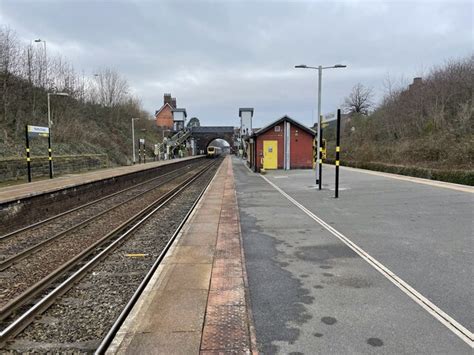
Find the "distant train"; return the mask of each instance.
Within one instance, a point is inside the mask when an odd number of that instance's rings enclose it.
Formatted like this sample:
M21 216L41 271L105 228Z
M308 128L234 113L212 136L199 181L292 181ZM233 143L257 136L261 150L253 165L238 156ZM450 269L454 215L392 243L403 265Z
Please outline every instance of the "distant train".
M220 147L213 146L209 146L207 149L207 157L210 158L214 158L219 157L222 153L222 148Z

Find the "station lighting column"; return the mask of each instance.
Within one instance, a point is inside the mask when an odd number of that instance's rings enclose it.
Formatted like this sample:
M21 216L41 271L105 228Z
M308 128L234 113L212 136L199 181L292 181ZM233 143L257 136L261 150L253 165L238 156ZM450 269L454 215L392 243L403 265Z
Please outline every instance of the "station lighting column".
M321 142L321 108L322 86L322 69L341 68L346 68L346 65L338 64L332 66L328 66L324 67L321 64L317 67L300 64L302 65L296 65L295 68L302 69L309 69L318 70L318 112L317 121L318 129L317 138L317 142L316 146L318 150L317 152L316 167L315 165L316 171L316 185L318 185L320 178L319 173L320 175L320 168L321 160L320 156Z
M67 93L62 92L58 93L47 93L47 99L48 119L48 127L49 131L48 140L48 151L49 163L50 177L52 180L53 176L53 170L52 151L52 147L51 149L52 141L52 136L51 131L52 123L51 119L50 98L52 96L69 96L69 94Z
M135 145L135 136L134 131L135 133L134 125L134 121L140 119L138 118L132 118L131 121L132 140L132 152L133 166L136 162Z
M45 67L45 87L47 90L48 80L48 69L47 52L47 48L46 41L45 41L41 39L35 39L34 42L37 43L43 43L44 47L44 51Z

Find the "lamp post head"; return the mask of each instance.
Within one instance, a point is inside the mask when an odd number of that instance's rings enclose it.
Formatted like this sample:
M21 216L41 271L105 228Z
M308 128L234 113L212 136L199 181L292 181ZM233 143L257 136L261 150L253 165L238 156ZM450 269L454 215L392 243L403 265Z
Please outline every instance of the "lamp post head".
M38 43L43 41L40 39L36 39L35 38L34 42Z
M307 68L307 65L301 64L299 65L295 65L295 68Z
M60 96L69 96L69 94L64 92L59 92L61 93L56 93L53 95Z
M335 67L333 68L346 68L347 66L348 65L337 64L333 66Z

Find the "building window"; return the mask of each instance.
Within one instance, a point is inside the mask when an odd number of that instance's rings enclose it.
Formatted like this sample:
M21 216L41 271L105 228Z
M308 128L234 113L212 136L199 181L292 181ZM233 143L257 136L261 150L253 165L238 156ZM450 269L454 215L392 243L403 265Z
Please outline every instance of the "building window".
M279 126L275 126L274 129L275 132L280 132L281 131L281 127Z

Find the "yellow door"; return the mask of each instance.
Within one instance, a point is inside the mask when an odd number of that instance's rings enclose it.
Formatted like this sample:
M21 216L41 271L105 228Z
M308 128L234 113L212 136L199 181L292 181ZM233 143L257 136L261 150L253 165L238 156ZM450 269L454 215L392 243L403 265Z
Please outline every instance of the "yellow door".
M275 140L264 140L263 142L264 154L264 160L263 165L264 169L277 169L278 167L278 149L277 141Z

